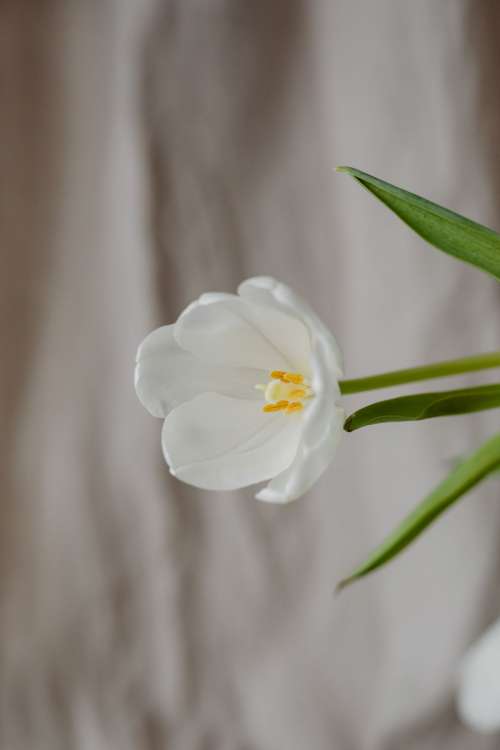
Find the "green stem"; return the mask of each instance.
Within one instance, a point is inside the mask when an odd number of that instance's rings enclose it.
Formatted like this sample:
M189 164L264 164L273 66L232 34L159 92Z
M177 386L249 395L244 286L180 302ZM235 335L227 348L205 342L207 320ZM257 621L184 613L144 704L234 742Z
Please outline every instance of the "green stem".
M491 352L453 360L384 373L356 379L344 380L339 383L341 393L345 395L376 389L383 388L429 379L461 374L500 366L500 352Z

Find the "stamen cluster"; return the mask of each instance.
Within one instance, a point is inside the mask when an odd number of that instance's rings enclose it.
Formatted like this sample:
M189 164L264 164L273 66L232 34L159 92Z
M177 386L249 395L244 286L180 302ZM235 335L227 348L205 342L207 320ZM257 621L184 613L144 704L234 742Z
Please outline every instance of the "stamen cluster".
M267 403L261 408L265 413L283 411L287 414L300 411L304 408L303 400L311 397L313 392L305 378L301 373L295 373L278 370L273 370L270 374L270 382L266 385L260 384L255 387L263 391Z

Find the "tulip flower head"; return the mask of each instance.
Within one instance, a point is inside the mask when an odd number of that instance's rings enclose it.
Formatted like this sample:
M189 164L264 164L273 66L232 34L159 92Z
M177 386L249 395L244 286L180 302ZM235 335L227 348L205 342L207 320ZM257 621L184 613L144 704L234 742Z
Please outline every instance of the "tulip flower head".
M182 313L175 324L162 327L149 334L138 349L134 385L139 399L150 413L165 420L162 432L163 453L173 475L196 487L215 490L232 490L261 482L269 483L255 495L260 500L283 503L296 499L306 492L319 477L333 458L342 428L344 413L338 404L340 394L338 380L342 374L341 354L333 336L307 305L288 287L269 277L258 277L242 282L237 295L218 293L204 294Z
M470 649L463 660L459 676L458 709L461 717L471 728L484 733L496 732L500 731L500 619L490 627Z

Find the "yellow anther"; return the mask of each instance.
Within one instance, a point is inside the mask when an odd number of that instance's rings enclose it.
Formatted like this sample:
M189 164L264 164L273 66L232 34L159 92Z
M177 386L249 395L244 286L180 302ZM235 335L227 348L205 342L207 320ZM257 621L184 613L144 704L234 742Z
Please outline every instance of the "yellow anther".
M262 407L263 412L274 412L284 410L289 407L289 402L285 400L282 400L275 403L269 403Z
M300 384L304 383L304 377L299 373L293 373L277 370L275 370L270 373L271 378L287 383Z
M290 402L287 406L285 411L287 412L285 413L289 413L302 410L304 408L302 403L300 402Z
M287 414L300 411L304 408L303 401L311 398L314 394L309 382L302 374L276 370L270 371L270 380L265 386L257 383L256 388L263 391L266 403L262 408L263 412L270 413L283 411Z

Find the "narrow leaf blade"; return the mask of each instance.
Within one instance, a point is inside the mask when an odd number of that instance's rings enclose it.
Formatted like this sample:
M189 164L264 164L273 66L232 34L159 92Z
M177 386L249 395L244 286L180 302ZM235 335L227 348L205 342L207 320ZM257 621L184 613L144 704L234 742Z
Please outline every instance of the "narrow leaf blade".
M415 509L356 570L338 584L337 590L341 589L385 564L402 551L448 508L474 486L491 473L500 468L500 433L487 441L474 453L459 464L438 487L419 504Z
M344 424L344 428L348 433L370 425L388 422L416 421L446 416L455 416L500 407L500 383L445 391L424 393L394 398L373 403L356 411L348 417Z
M338 167L337 171L349 174L388 207L403 221L425 240L439 249L450 255L479 268L500 280L500 234L480 224L405 190L351 167Z

